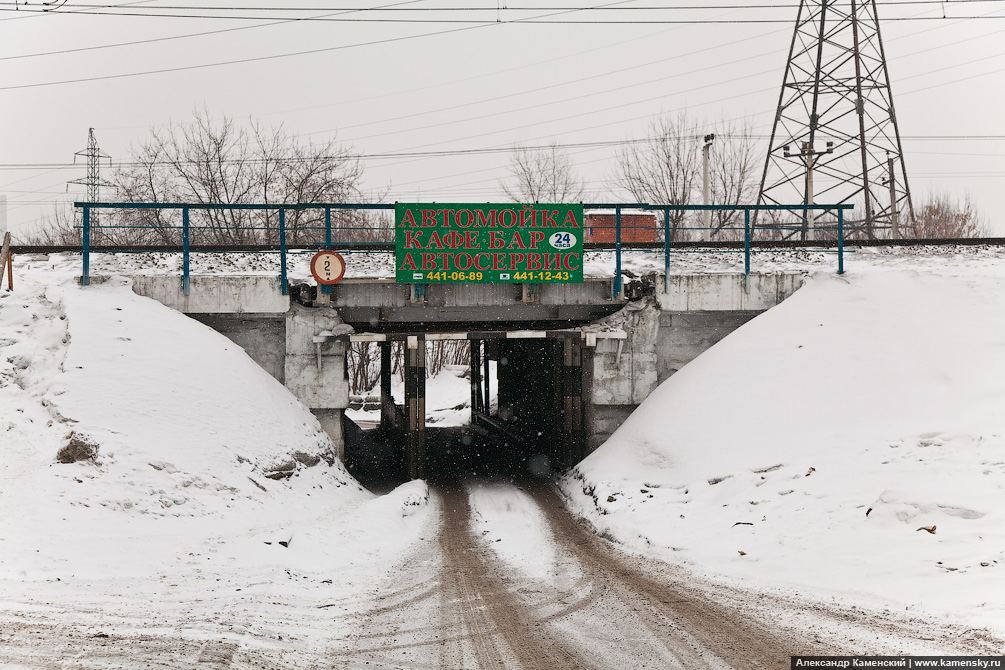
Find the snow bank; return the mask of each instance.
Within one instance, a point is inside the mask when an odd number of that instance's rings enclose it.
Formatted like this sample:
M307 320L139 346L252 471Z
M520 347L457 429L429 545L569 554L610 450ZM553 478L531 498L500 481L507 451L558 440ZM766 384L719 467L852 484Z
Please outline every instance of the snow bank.
M58 262L35 260L19 275L14 293L0 292L0 600L0 626L14 634L30 625L32 634L7 651L29 668L64 657L78 631L85 640L112 635L155 641L171 661L214 640L271 667L312 667L330 656L333 637L357 635L373 584L381 581L431 523L426 484L413 481L378 499L362 489L334 458L334 446L312 414L229 340L195 321L131 292L126 279L80 288ZM56 456L73 443L78 460L64 463ZM137 657L149 660L159 652L136 648Z
M973 616L983 622L1005 626L1005 373L1005 272L987 266L926 274L896 269L841 277L817 275L790 299L739 329L662 384L602 447L577 466L561 483L574 508L602 532L632 548L656 553L728 576L847 592Z
M175 544L203 533L221 533L221 522L232 528L274 527L319 518L371 498L335 459L335 447L311 413L230 340L186 317L133 293L124 279L82 289L70 283L50 286L27 277L0 304L0 342L2 346L0 436L9 463L4 470L0 508L5 559L2 569L21 575L64 571L69 562L80 572L132 565L157 542ZM61 463L56 455L72 441L78 452L76 462Z

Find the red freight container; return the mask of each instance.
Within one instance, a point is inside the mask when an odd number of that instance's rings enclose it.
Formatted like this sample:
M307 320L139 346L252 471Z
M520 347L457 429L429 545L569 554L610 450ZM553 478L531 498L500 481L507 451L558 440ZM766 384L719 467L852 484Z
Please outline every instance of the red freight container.
M646 242L656 242L658 228L655 213L628 213L622 212L621 217L621 243ZM584 215L585 241L599 243L612 244L616 242L616 214L612 213L588 213Z

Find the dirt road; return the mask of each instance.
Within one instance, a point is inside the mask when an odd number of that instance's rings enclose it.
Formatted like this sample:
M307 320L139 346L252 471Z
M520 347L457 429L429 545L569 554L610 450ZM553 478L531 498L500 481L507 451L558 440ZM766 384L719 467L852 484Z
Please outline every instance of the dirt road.
M788 668L790 654L909 653L912 640L932 640L932 635L950 636L922 624L817 605L707 583L662 563L626 556L571 517L550 484L524 483L517 493L532 500L545 520L546 541L554 545L554 567L546 577L528 575L500 558L489 539L477 530L467 487L454 481L433 487L442 510L436 537L425 537L420 547L403 563L396 577L378 591L378 606L365 613L359 629L365 631L334 659L337 667L482 668L592 668L641 667L697 670L727 668ZM976 640L965 646L973 654L993 648ZM518 537L500 537L497 541L520 542ZM514 495L503 485L496 495Z
M451 670L466 668L664 668L694 670L788 668L791 654L998 654L1003 643L980 630L955 628L880 608L845 605L716 583L677 566L624 554L571 516L550 483L490 479L432 484L427 516L417 530L420 535L389 573L384 567L362 580L347 573L329 575L346 583L325 597L326 581L287 568L279 579L247 583L231 572L205 572L206 557L194 556L167 580L133 579L87 584L35 581L29 605L0 601L0 669L127 668L443 668ZM367 545L351 546L347 553L367 551Z

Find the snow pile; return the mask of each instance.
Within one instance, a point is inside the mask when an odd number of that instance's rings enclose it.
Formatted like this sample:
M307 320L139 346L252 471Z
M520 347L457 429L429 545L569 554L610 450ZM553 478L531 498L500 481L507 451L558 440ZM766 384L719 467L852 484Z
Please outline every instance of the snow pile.
M344 616L341 634L352 633L363 592L386 574L429 523L428 489L415 481L377 499L361 488L334 458L335 448L310 411L228 339L197 322L133 293L123 278L81 289L56 264L32 262L12 293L0 292L0 615L0 626L21 641L4 651L29 668L62 659L78 633L84 646L109 631L165 649L166 663L217 639L267 665L311 666L330 652L332 616Z
M95 569L117 562L127 563L143 548L135 545L138 537L171 535L156 519L207 517L210 524L226 520L235 527L281 525L359 503L371 497L342 468L333 445L312 414L230 340L174 311L132 293L125 279L83 289L70 283L48 286L28 278L0 301L0 391L3 395L0 432L6 458L0 507L3 513L1 533L8 557L34 555L27 561L6 558L3 567L20 575L58 570L86 545L95 548Z
M1000 269L961 267L936 276L907 270L813 277L793 297L739 329L662 384L603 446L577 466L561 483L574 508L606 535L630 547L690 563L726 576L860 594L973 616L985 623L1005 623L1005 349L1005 277Z

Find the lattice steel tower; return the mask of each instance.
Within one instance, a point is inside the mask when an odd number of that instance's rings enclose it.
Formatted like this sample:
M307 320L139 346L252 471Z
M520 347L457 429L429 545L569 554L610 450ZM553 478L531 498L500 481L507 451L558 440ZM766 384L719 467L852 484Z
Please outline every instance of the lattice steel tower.
M81 156L87 158L87 169L86 176L81 179L72 180L67 183L85 185L87 189L86 202L100 202L100 186L112 186L111 183L103 181L100 176L100 160L112 158L100 151L93 128L89 128L87 149L76 152L74 157Z
M900 237L914 216L875 0L801 0L759 191L758 204L825 204L854 203L855 209L847 213L848 235L862 237ZM788 226L779 225L782 236L815 239L819 231L814 228L832 222L837 215L791 212ZM770 228L762 212L758 227Z

